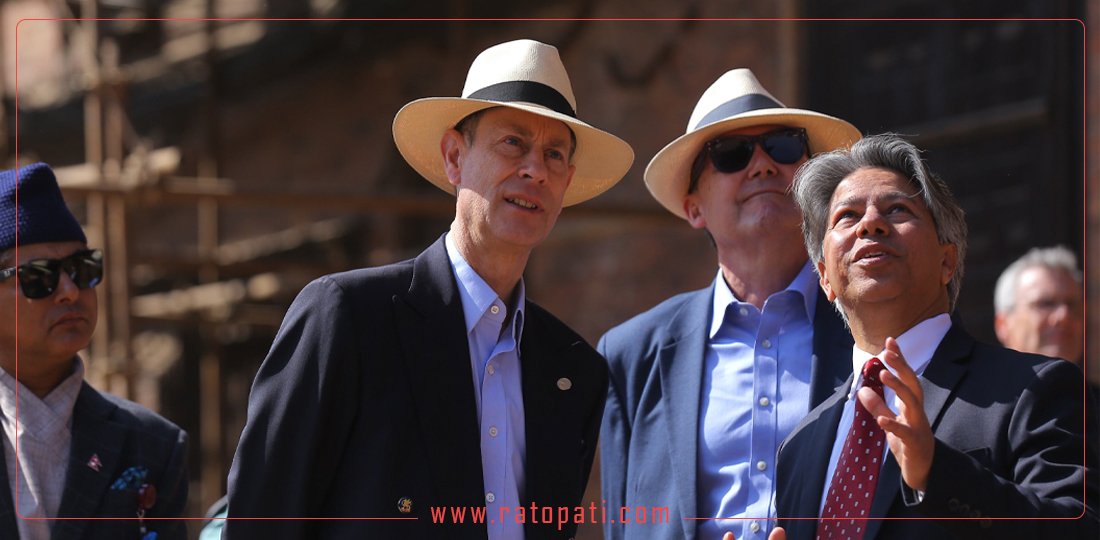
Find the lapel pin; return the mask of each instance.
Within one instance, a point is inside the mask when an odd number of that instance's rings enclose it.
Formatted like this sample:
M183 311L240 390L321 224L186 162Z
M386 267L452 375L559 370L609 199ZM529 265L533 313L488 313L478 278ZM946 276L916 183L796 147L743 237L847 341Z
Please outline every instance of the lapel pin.
M102 464L100 459L97 454L93 454L87 462L87 466L94 471L98 472L101 470Z
M145 510L151 509L155 506L157 499L157 491L154 485L145 483L140 486L137 497L139 507Z
M156 503L157 492L155 487L151 484L143 483L138 490L137 497L137 504L138 508L137 513L139 528L142 540L157 540L157 532L153 531L148 531L145 525L144 518L147 510L151 509Z
M401 497L398 502L398 509L400 513L406 514L411 513L412 509L412 499L407 497Z
M565 391L570 390L572 386L572 383L570 379L564 377L557 380L557 386L560 390Z

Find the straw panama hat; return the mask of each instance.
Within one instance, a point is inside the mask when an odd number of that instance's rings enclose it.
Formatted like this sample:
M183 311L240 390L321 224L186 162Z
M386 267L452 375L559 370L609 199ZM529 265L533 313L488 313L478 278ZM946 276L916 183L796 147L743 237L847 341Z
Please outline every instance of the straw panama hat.
M576 169L571 183L564 194L563 207L593 198L616 184L633 164L634 154L629 144L615 136L576 119L576 102L568 76L555 47L532 40L515 40L490 47L476 57L470 67L461 97L438 97L418 99L405 105L395 116L392 129L396 146L409 165L430 182L453 195L455 190L446 177L440 145L443 134L467 116L480 110L501 106L517 109L561 121L573 131L576 137L576 149L572 160Z
M786 107L764 88L748 68L740 68L726 72L704 92L691 115L685 134L671 142L655 155L647 167L644 176L645 184L655 199L671 212L683 219L688 219L682 205L689 186L691 166L705 142L729 131L750 126L772 124L806 129L811 155L848 146L861 138L860 132L851 124L838 118L811 111Z

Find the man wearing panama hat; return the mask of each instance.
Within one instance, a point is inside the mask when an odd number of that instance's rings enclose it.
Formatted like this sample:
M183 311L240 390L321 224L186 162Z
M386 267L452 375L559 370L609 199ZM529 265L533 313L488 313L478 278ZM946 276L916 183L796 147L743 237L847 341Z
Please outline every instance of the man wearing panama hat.
M581 337L526 297L522 274L531 250L549 234L562 208L595 197L616 183L632 164L633 152L626 143L577 119L572 87L555 47L522 39L491 47L473 60L461 98L425 98L408 103L394 118L393 133L398 149L412 167L432 183L456 196L456 215L449 231L414 260L322 277L306 287L292 305L252 388L247 421L229 477L229 517L292 519L228 521L225 538L568 538L577 525L560 517L559 509L579 506L593 460L607 383L606 363ZM293 518L373 518L345 520Z
M848 122L816 112L784 107L745 68L726 72L702 94L685 133L656 154L645 172L645 184L661 205L696 229L704 229L716 247L719 269L711 287L675 296L609 331L597 346L610 365L610 386L601 434L602 494L609 508L668 506L667 524L635 524L624 518L605 524L606 538L719 538L731 530L738 539L766 538L773 507L775 454L780 443L801 418L847 377L852 339L819 288L800 236L800 214L788 191L794 172L812 154L847 146L861 136Z

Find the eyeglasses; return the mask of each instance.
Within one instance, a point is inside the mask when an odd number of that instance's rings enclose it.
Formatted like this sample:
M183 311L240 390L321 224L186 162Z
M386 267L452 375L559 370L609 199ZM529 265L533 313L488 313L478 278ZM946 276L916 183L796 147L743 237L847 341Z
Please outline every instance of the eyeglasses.
M1080 315L1082 311L1082 306L1080 300L1073 298L1062 298L1064 299L1044 297L1029 302L1024 305L1032 310L1043 314L1044 316L1055 311L1060 307L1065 306L1070 314L1076 315Z
M793 164L807 154L808 148L806 131L801 128L784 128L757 135L734 135L720 137L707 142L697 157L692 169L692 179L697 180L702 173L708 156L717 171L724 173L733 173L744 169L749 164L757 144L778 164Z
M101 282L103 274L103 252L97 249L79 251L61 259L35 259L21 265L0 271L0 281L4 281L14 276L18 276L19 284L24 296L29 299L39 299L48 297L54 293L58 286L61 274L63 270L80 290L94 287Z

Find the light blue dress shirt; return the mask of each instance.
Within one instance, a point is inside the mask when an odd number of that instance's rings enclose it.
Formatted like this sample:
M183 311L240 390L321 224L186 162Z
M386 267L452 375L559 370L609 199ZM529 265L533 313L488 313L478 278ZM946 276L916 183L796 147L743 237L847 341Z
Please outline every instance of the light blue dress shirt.
M936 350L950 328L952 323L949 315L945 313L924 320L895 338L902 353L911 369L920 377L928 366ZM819 515L823 510L844 442L854 420L856 395L862 384L862 366L873 357L882 358L881 350L877 355L863 351L854 346L852 359L854 376L834 439L821 499L819 505ZM896 392L884 385L884 401L896 415L899 409ZM883 361L884 366L892 373L897 374L895 370ZM884 445L884 459L889 450L888 446Z
M817 298L817 275L808 262L787 288L767 297L762 310L735 298L719 271L714 286L713 313L706 350L701 394L697 481L698 518L755 518L759 519L713 520L700 521L697 529L699 538L721 538L724 532L732 531L737 539L765 539L772 524L765 518L774 517L774 487L775 459L778 446L809 410L813 348L813 319Z
M522 278L518 286L514 316L509 317L507 305L464 259L448 233L445 239L445 245L458 286L466 326L479 424L488 540L524 539L523 526L512 519L500 519L502 506L510 509L502 515L515 516L515 508L520 507L525 485L525 430L519 345L522 336L525 300L525 289Z

